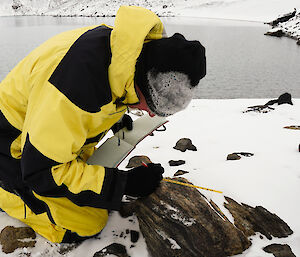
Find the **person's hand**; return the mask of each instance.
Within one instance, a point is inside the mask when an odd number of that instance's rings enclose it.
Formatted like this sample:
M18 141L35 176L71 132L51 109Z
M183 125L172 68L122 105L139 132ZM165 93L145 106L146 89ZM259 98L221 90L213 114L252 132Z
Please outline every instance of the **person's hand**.
M127 183L125 189L125 194L130 196L139 197L144 197L149 195L155 191L155 190L159 185L163 177L162 175L164 172L164 168L159 164L148 163L148 167L142 166L135 168L131 169L128 173L127 178Z
M133 121L131 117L129 115L125 114L124 115L121 120L121 121L118 122L114 124L111 128L114 134L118 132L121 129L125 127L129 130L132 130L133 128Z

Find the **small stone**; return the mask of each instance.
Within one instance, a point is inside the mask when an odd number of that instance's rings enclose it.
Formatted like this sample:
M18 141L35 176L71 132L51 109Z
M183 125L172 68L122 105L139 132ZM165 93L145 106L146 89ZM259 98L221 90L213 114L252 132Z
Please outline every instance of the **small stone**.
M289 245L285 244L272 244L263 248L264 251L268 253L272 253L275 257L296 257L292 251Z
M232 154L228 154L227 156L227 160L238 160L242 158L237 154L233 153Z
M150 159L149 158L149 157L142 155L140 156L135 156L131 158L130 159L126 167L127 168L135 168L141 166L142 166L142 162L144 162L146 164L152 163Z
M300 153L300 143L298 146L298 150Z
M139 232L134 230L130 230L130 235L131 241L132 243L136 243L138 241L139 237Z
M124 245L116 243L110 244L112 245L107 246L94 254L93 257L104 257L110 254L120 257L129 257L128 253L127 255L126 247Z
M179 170L172 176L178 176L183 175L189 173L188 171Z
M179 150L183 152L187 151L185 150L197 151L197 150L196 146L193 145L191 139L187 138L180 138L182 139L178 140L175 146L174 148L173 146L174 149Z
M185 164L185 161L183 160L170 160L169 163L170 166L179 166Z
M300 45L300 39L297 41L297 45Z

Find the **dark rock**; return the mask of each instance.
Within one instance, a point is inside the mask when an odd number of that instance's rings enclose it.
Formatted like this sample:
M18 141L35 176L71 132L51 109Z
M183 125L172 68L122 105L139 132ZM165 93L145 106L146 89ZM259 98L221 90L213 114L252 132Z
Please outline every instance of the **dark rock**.
M146 241L149 252L151 256L167 257L173 256L188 257L221 257L230 256L241 253L251 245L251 243L240 230L227 220L223 219L210 205L201 193L197 189L181 186L171 183L162 183L160 187L152 194L146 198L137 200L133 208L138 219L141 231ZM173 179L185 183L190 183L182 178Z
M235 226L241 230L247 237L255 234L255 232L259 232L265 236L269 239L272 239L272 236L280 238L286 237L292 234L293 232L287 224L275 214L270 213L269 211L261 206L258 206L254 208L245 204L240 204L228 197L224 197L228 203L223 204L230 212L234 218L234 222Z
M139 237L139 232L134 230L130 230L130 238L132 243L136 243L138 241Z
M266 113L271 112L269 111L275 110L274 108L270 107L267 105L257 105L255 106L251 106L247 107L247 110L242 112L244 113L251 112Z
M285 35L283 31L281 30L283 29L276 29L278 30L269 31L264 34L265 35L270 36L281 37Z
M284 104L288 104L293 105L292 100L291 94L287 93L283 93L285 94L280 95L278 99L278 105Z
M227 160L238 160L242 158L237 154L233 153L232 154L228 154L227 156Z
M93 257L104 257L111 254L120 257L130 257L127 253L126 247L124 245L116 243L110 244L112 245L107 246L94 254Z
M0 242L2 246L2 251L5 253L11 253L15 251L15 250L19 248L30 247L34 247L36 242L35 240L22 241L20 240L27 239L35 239L36 235L32 228L28 227L18 227L18 228L11 226L7 226L1 231L0 236Z
M300 143L298 146L298 150L300 153Z
M289 20L295 16L296 14L296 8L294 8L294 11L283 15L278 18L275 20L269 23L268 24L272 26L275 26L279 24L280 23L285 22Z
M292 101L292 97L291 94L287 93L285 93L281 95L277 98L279 99L271 100L265 104L267 106L272 105L276 103L278 103L278 105L284 104L288 104L293 105Z
M297 41L297 45L300 45L300 39Z
M188 171L180 170L179 170L172 176L178 176L183 175L189 173Z
M181 138L183 139L178 140L175 146L174 148L173 146L174 149L179 150L183 152L187 151L185 150L197 151L197 150L196 146L193 145L191 139L185 138Z
M135 156L131 158L130 159L126 167L127 168L133 168L137 167L142 166L142 162L146 163L144 164L152 163L150 159L146 156L140 155L142 156Z
M183 160L170 160L169 163L170 166L179 166L185 164L185 161Z
M271 245L264 247L263 250L268 253L272 253L275 257L296 257L292 251L289 245L285 244L284 245L280 244L271 244Z

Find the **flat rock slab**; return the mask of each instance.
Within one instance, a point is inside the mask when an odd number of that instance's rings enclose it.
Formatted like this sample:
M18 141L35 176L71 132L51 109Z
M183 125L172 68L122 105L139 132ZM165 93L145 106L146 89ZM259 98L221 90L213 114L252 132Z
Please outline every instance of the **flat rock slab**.
M124 213L128 214L128 210L134 211L138 219L141 231L146 241L151 256L168 257L172 256L189 257L222 257L235 255L241 253L251 245L251 243L242 232L227 220L222 218L211 206L203 195L196 189L162 181L160 186L156 191L148 197L125 205L122 209L127 209ZM176 178L172 180L189 183L186 179L180 178Z
M254 155L253 153L245 152L235 152L227 155L227 160L237 160L241 159L241 156L250 157Z
M170 166L179 166L185 164L185 161L183 160L170 160L169 163Z
M174 149L179 150L183 152L187 151L185 150L197 151L197 150L196 146L193 145L191 139L187 138L180 138L182 139L178 140L175 146L174 148L173 146Z
M275 257L296 257L292 251L289 245L285 244L271 244L271 245L264 247L263 250L268 253L272 253Z
M172 176L176 176L174 177L179 176L189 173L188 171L180 170L179 170Z
M234 222L235 226L241 230L248 237L253 235L257 232L259 232L267 238L271 240L273 236L274 237L283 238L288 236L292 234L293 232L287 224L275 214L270 213L268 210L261 206L256 206L255 208L245 204L240 204L228 197L225 197L226 201L228 201L224 205L230 212L234 218Z
M34 247L36 242L34 239L36 238L36 235L32 228L28 227L19 227L7 226L1 231L0 236L0 242L2 246L2 251L5 253L11 253L15 251L15 250L19 248L30 247Z

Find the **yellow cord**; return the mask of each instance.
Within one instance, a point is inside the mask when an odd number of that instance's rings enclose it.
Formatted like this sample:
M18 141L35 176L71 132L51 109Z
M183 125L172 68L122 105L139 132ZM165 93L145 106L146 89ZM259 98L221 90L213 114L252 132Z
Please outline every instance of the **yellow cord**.
M211 189L198 186L197 186L190 184L177 181L169 179L163 178L163 182L164 181L177 184L186 186L196 188L210 191L220 193L224 193L221 191L219 191Z

